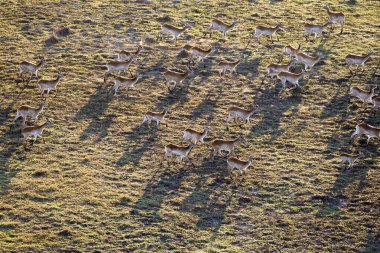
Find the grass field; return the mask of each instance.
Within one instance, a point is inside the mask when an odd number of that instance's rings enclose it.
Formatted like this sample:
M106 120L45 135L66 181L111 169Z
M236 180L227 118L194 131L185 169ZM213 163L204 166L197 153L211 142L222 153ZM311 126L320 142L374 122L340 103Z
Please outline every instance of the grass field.
M307 42L302 38L303 24L307 22L322 24L328 19L322 7L328 1L306 0L282 1L190 1L122 0L88 1L70 0L22 1L10 0L0 2L0 65L0 252L380 252L380 199L379 140L374 139L367 146L365 136L350 144L350 136L360 120L380 127L380 111L374 116L369 105L347 96L350 85L379 84L380 72L375 72L380 52L380 1L330 1L331 9L346 13L345 32L339 36L339 29L328 30L325 41ZM40 54L46 56L46 65L38 73L44 77L55 77L58 71L66 72L57 96L48 96L48 108L41 114L41 123L48 117L56 124L44 132L45 144L39 139L34 146L24 148L19 125L12 122L18 107L23 104L39 105L41 98L35 79L27 86L16 84L18 70L17 63L23 60L37 61ZM321 51L328 56L315 67L313 76L301 80L302 89L288 89L280 94L280 81L268 80L261 87L261 81L267 65L281 58L283 45L302 43L304 52L314 55ZM120 49L135 49L141 38L145 39L144 51L131 69L145 75L137 87L130 90L128 97L122 87L116 96L109 96L113 83L102 84L106 64ZM236 155L243 159L253 154L253 164L243 181L235 183L228 179L226 157L209 158L211 150L208 142L216 138L235 138L242 132L248 142L236 146ZM208 46L213 43L218 49L186 79L182 87L170 95L167 91L162 74L167 67L184 70L188 61L184 49L187 44ZM182 133L188 127L201 129L205 124L213 129L205 142L190 152L195 168L186 163L161 163L166 143L183 144ZM227 108L233 105L248 108L255 102L259 107L258 111L242 129L233 124L226 130ZM245 50L250 35L257 25L273 25L279 21L290 31L280 32L279 40L272 43L262 36L260 45L253 40ZM160 30L160 21L181 27L185 21L194 26L175 43L166 40L157 41L156 36ZM365 64L363 74L351 76L343 60L348 53L366 54L371 50L378 54ZM230 23L235 18L242 22L223 41L216 31L211 38L202 35L214 17ZM159 111L169 107L168 126L140 126L145 110ZM242 52L245 57L237 70L237 75L220 77L215 67L220 59L235 60ZM353 169L345 170L339 159L339 153L359 150L366 154ZM51 41L52 30L64 26L70 26L70 34Z

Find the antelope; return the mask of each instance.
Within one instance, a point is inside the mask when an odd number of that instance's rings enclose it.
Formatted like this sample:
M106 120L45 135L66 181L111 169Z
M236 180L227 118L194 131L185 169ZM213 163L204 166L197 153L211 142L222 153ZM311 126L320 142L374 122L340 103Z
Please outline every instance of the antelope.
M261 26L257 26L255 30L254 37L256 37L257 40L260 44L260 40L259 39L261 35L265 35L270 37L272 43L273 41L272 36L280 29L284 30L282 25L278 23L275 27L269 27ZM278 35L277 36L277 40L279 40Z
M190 139L191 142L194 141L194 143L197 143L198 141L202 143L204 143L204 139L207 135L209 131L209 129L208 127L204 127L203 130L203 132L197 131L193 129L189 128L184 131L184 133L183 138L187 141L189 141Z
M206 33L209 33L211 38L212 32L212 30L216 30L222 32L222 39L225 39L227 35L227 33L233 29L238 23L238 21L237 20L233 20L232 24L229 25L217 19L213 19L215 20L212 20L210 25L207 30Z
M137 57L140 53L142 51L142 47L140 44L137 49L135 51L131 51L121 50L118 54L117 60L121 61L124 60L130 60L132 56L133 57Z
M332 30L333 28L332 23L337 22L335 23L339 23L341 27L341 31L340 34L344 33L343 32L343 29L345 21L345 15L341 12L331 12L328 5L326 5L322 8L326 10L329 17L329 20L331 23Z
M234 119L234 122L237 123L238 118L244 119L246 123L249 123L250 117L256 112L255 108L249 110L237 107L230 107L228 110L228 117L226 121L228 127L229 122L233 119Z
M238 59L238 60L230 62L231 61L222 61L218 64L217 68L219 71L220 76L224 75L227 71L230 71L232 75L232 73L238 74L237 73L236 68L241 62L241 58Z
M301 52L295 54L296 58L297 61L303 63L305 66L305 71L313 69L311 68L316 64L322 59L326 57L325 55L319 52L318 53L317 57L313 57Z
M332 25L332 21L329 20L323 25L308 24L308 23L304 25L304 32L303 36L308 40L308 36L309 38L314 32L314 37L315 41L316 39L319 35L323 38L323 32L324 28L328 26L328 25Z
M43 136L42 138L42 134L45 128L54 126L54 125L48 118L47 120L44 124L40 125L32 126L27 126L21 129L21 132L25 141L28 137L33 136L34 138L33 143L33 145L39 135L42 139L44 143L45 142Z
M153 112L149 111L144 114L144 116L143 120L141 124L142 126L146 121L149 125L152 121L155 121L157 125L157 129L158 128L160 123L165 120L165 117L168 111L166 109L159 113L155 112ZM167 126L167 122L165 121L166 126Z
M359 66L364 66L365 63L370 57L376 55L372 51L367 54L368 55L363 55L349 54L346 56L345 61L348 66L348 67L352 75L353 73L350 67L352 65L356 65L356 72L359 68Z
M137 75L131 78L127 78L119 76L115 76L114 79L114 94L116 95L117 92L120 86L123 85L126 87L127 91L127 95L128 97L128 92L129 88L134 87L135 87L136 83L142 78L142 75L140 74Z
M281 64L273 63L268 65L267 68L267 72L268 72L264 77L262 81L263 84L265 77L270 76L273 80L273 76L274 77L278 75L278 73L285 71L285 72L289 72L290 71L290 67L294 66L295 62L293 59L288 63L286 64Z
M210 47L207 49L203 49L199 47L196 46L191 48L190 57L189 61L193 63L195 63L194 60L194 56L196 59L197 57L199 61L203 62L205 58L207 58L208 55L215 51L215 48L211 47Z
M38 123L38 117L39 115L44 109L47 105L48 103L44 101L37 107L38 108L25 105L21 106L17 109L17 112L15 117L13 121L15 122L19 117L22 117L23 119L24 126L27 119L28 116L34 119L36 123L37 121Z
M179 72L168 69L164 72L164 76L166 81L167 88L171 94L177 85L178 84L182 84L183 80L191 73L193 72L193 69L188 64L188 69L184 72Z
M281 72L277 75L280 80L281 80L283 87L281 90L281 92L285 89L286 85L286 81L300 88L299 81L300 79L306 75L309 75L309 73L304 71L303 72L296 74L298 73L285 72Z
M191 26L187 24L182 28L178 28L174 26L168 24L165 24L161 25L161 32L165 34L171 35L173 40L176 42L177 42L178 37L182 34L188 29L192 27ZM161 38L162 40L162 35Z
M366 91L361 89L357 87L351 87L350 90L349 95L355 97L359 98L360 99L364 102L373 103L372 100L372 99L375 95L375 89L377 89L377 86L373 86L370 91Z
M57 87L59 82L63 77L64 75L61 73L59 73L56 79L50 80L52 79L48 80L44 79L40 79L38 83L38 86L41 92L41 96L43 96L44 93L47 89L47 94L49 94L51 90L56 90L56 92L55 96L57 96L58 92L58 91Z
M364 156L362 152L359 152L359 154L352 154L342 153L339 158L344 163L348 162L348 167L346 168L352 168L354 164L359 158L363 158Z
M171 144L166 145L165 148L165 152L164 159L166 159L170 156L175 155L180 157L180 158L181 163L184 158L186 158L194 167L194 165L190 159L189 154L192 149L197 146L196 144L192 143L191 143L187 146L182 146Z
M213 153L212 155L214 158L217 154L222 155L221 151L226 151L228 152L227 156L228 156L234 152L234 148L236 144L243 142L245 143L245 140L241 134L239 137L233 140L225 140L217 139L212 142L211 145L213 149Z
M352 134L351 139L358 135L363 135L363 134L367 136L367 143L368 145L371 138L376 138L380 139L380 129L365 123L358 123L356 127L355 132Z
M22 61L19 65L19 78L21 78L23 74L23 73L27 73L29 72L31 74L29 80L29 82L34 74L38 80L39 79L38 74L38 70L43 67L46 63L45 59L44 57L40 57L40 61L39 62L35 64L27 61Z
M246 174L246 171L249 166L250 168L253 158L253 156L249 156L248 160L246 161L244 161L234 157L231 157L227 159L227 166L229 175L231 178L232 180L232 173L234 169L236 169L240 171L241 175Z
M283 50L286 55L289 55L289 60L292 60L292 57L295 57L297 53L299 53L302 48L302 47L299 43L298 49L294 48L290 45L285 46Z
M130 72L129 67L135 58L133 55L129 60L119 61L115 61L115 60L108 62L106 66L107 68L107 70L104 76L104 82L106 82L106 77L112 73L114 71L118 71L119 76L121 73L121 71L129 71L130 75L132 75L131 70Z

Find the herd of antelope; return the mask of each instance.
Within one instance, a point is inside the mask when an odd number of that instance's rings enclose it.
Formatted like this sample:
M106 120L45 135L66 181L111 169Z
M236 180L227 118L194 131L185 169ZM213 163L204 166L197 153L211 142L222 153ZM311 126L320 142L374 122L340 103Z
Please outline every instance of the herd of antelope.
M32 135L34 144L37 137L41 137L45 128L55 126L48 118L44 124L38 124L39 116L47 106L46 97L54 90L57 96L59 83L65 75L58 73L57 78L50 80L38 77L38 71L46 65L45 58L41 57L38 63L24 61L19 64L19 77L25 82L24 75L29 73L28 84L34 75L38 80L37 85L43 100L37 107L27 105L19 106L14 121L22 117L21 132L25 140ZM282 86L281 93L285 90L287 83L301 89L300 80L306 76L310 76L311 72L315 65L327 56L318 52L316 57L303 52L300 43L297 48L287 44L283 49L283 53L289 56L289 61L285 63L272 63L267 66L262 82L263 83L266 77L277 78L281 81ZM132 74L130 67L144 50L143 40L142 39L136 50L128 51L123 50L118 52L116 60L109 61L106 65L107 70L104 75L104 83L111 76L114 84L113 93L115 96L123 85L127 90L132 87L136 87L137 83L143 78L142 73ZM204 60L218 49L212 46L207 47L191 46L188 50L189 59L186 71L175 71L167 68L163 75L169 93L175 92L176 87L182 84L184 80L194 73L194 66L201 62L204 64ZM252 164L253 156L248 156L247 160L238 159L234 153L234 149L237 144L247 142L242 134L236 139L216 139L210 142L210 146L214 150L210 153L213 158L227 151L227 165L230 177L233 178L233 170L238 170L242 176ZM183 132L183 138L187 145L167 144L164 148L164 160L176 155L181 161L185 159L193 164L189 156L190 152L198 145L203 144L211 128L205 125L201 131L189 128ZM324 24L305 24L303 36L308 40L314 34L314 41L319 37L324 38L323 32L329 25L333 30L333 23L339 23L342 34L345 22L345 15L340 12L332 12L327 5L323 7L329 16ZM239 119L244 123L249 123L252 116L259 108L252 106L248 108L233 106L228 108L226 121L227 127L231 121L239 125ZM380 97L375 96L376 85L367 91L356 87L351 87L349 95L360 99L364 102L373 104L373 109L380 108ZM212 36L212 31L219 31L222 35L221 40L227 39L227 34L239 25L239 21L234 20L229 24L215 18L204 33ZM279 23L274 26L257 26L252 37L260 44L260 36L268 36L272 43L274 35L279 41L278 30L288 31L286 27ZM162 24L160 33L157 38L163 39L164 35L171 36L176 45L179 37L191 28L191 25L187 24L180 28L167 24ZM349 71L353 74L352 66L357 72L374 53L370 52L365 55L348 54L345 59ZM380 129L365 123L359 123L351 137L366 135L369 143L371 138L380 138ZM219 61L216 68L220 76L224 76L228 72L232 75L237 73L237 68L243 60L242 54L238 59L230 61ZM149 111L144 114L141 125L146 124L150 125L152 121L156 123L158 128L162 122L166 123L165 116L170 112L169 108L159 112ZM360 151L359 154L342 154L340 158L343 162L347 162L350 169L356 160L364 156ZM299 74L291 71L296 64L303 64L304 68ZM27 125L28 117L34 120L34 126ZM124 72L129 72L129 77L120 76Z

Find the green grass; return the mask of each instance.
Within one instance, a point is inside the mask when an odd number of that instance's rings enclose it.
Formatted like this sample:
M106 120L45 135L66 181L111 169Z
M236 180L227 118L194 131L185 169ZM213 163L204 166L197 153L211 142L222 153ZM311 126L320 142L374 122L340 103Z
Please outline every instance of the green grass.
M1 1L0 58L16 63L26 59L36 61L39 55L45 55L48 64L40 71L41 76L54 77L59 69L66 73L57 97L48 97L49 107L40 117L52 119L56 125L44 132L46 142L39 141L28 150L24 150L18 125L10 129L17 108L23 104L37 105L41 99L34 79L26 89L16 85L17 65L1 60L0 120L0 252L60 252L66 251L99 252L374 252L379 251L380 207L379 141L373 140L367 146L363 137L353 145L348 140L359 119L380 127L379 114L370 116L370 106L353 99L349 104L347 94L350 85L379 84L379 73L372 75L380 58L374 57L366 65L363 74L351 78L343 61L347 53L380 53L379 22L380 3L376 1L331 1L331 7L347 14L345 33L339 36L337 27L323 43L306 42L301 36L304 22L324 23L327 17L320 1L226 1L144 1L48 1ZM164 146L169 143L182 143L182 131L190 126L200 129L204 124L213 128L207 140L236 137L241 131L248 142L237 146L235 154L244 159L252 154L255 158L245 180L237 185L227 180L226 158L208 159L211 149L207 143L191 151L195 169L187 164L161 164ZM327 54L327 58L315 67L316 75L301 81L303 90L288 90L280 95L278 81L268 80L259 88L266 65L279 59L284 45L302 43L305 53L316 54L317 50ZM128 99L122 87L116 97L108 96L112 84L103 84L104 65L121 49L135 48L143 36L150 41L132 69L146 75L136 90L131 88ZM205 63L206 67L199 66L174 95L168 94L161 74L167 66L184 70L187 60L181 52L186 44L208 45L217 42L220 47ZM180 27L183 21L195 25L175 44L165 41L156 42L155 37L160 28L158 20L167 16L171 18L171 23ZM261 38L262 44L254 42L244 51L249 36L257 25L272 25L279 21L291 29L272 45L267 38ZM254 101L261 109L242 130L237 126L225 127L226 111L229 106L236 105L248 108ZM212 38L201 38L211 19L217 17L228 22L235 18L243 21L223 42L215 31ZM139 127L144 111L171 108L167 127ZM238 69L238 76L220 78L214 68L219 59L236 59L242 51L247 56ZM338 159L339 151L362 150L367 154L352 170L344 171ZM46 42L54 28L69 25L73 33L52 45ZM126 32L133 27L137 32Z

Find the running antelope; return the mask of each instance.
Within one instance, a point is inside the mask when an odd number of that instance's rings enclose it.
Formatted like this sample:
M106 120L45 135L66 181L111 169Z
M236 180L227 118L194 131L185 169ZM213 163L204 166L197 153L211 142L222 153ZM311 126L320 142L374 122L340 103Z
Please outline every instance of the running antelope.
M230 62L231 61L223 61L219 62L218 66L217 67L218 70L221 77L223 75L228 71L232 74L233 73L237 74L236 68L241 62L241 56L238 60Z
M231 157L227 159L227 164L229 176L232 178L232 173L234 169L235 169L239 170L241 175L246 174L246 172L247 168L251 166L253 158L253 156L249 156L248 160L246 161L244 161L234 157Z
M165 120L165 117L168 111L166 109L161 112L157 113L158 112L153 112L149 111L144 114L144 116L143 120L141 124L142 126L146 121L149 124L151 124L152 121L155 121L157 125L157 129L158 128L160 123ZM167 122L165 121L166 126L167 126Z
M324 28L328 26L328 25L332 25L332 21L329 20L323 25L308 24L308 23L304 25L304 32L303 36L308 40L308 39L314 32L314 39L316 40L318 36L321 36L323 40L323 32Z
M47 102L43 101L39 106L40 107L33 107L25 105L21 106L17 109L17 112L15 117L13 121L15 122L19 117L22 117L23 119L24 126L27 119L28 116L34 119L36 123L37 121L38 123L38 117L39 115L44 109L47 105Z
M348 54L345 59L346 64L347 64L349 69L352 75L353 73L350 67L352 65L356 65L356 72L359 68L359 66L364 66L365 63L370 57L375 55L374 52L370 51L367 55L362 55Z
M341 12L331 12L328 5L326 5L322 8L326 10L329 17L329 21L331 22L331 27L333 28L332 22L333 23L335 22L340 24L341 28L341 34L343 33L343 29L345 21L345 15Z
M193 72L193 69L192 69L189 64L187 67L188 69L184 72L179 72L168 69L164 72L164 76L166 81L167 88L171 94L177 85L178 84L182 84L183 80L191 73Z
M166 159L170 156L175 155L180 157L180 158L181 163L184 158L186 158L194 167L194 165L190 159L189 155L191 150L198 145L191 143L187 146L182 146L171 144L166 145L165 148L165 152L164 159Z
M212 32L212 30L216 30L222 32L222 39L225 39L227 35L227 33L231 31L239 22L237 20L233 20L232 24L229 25L217 19L213 19L215 20L212 20L210 25L205 33L209 33L211 38Z
M351 87L350 90L349 95L355 97L359 98L360 99L364 102L373 103L372 100L372 99L375 95L375 89L377 89L377 86L372 86L371 90L370 91L366 91L361 89L357 87Z
M380 139L380 129L365 123L361 123L357 125L354 133L352 134L351 139L358 135L363 135L363 134L367 136L367 144L368 144L371 138L376 138Z
M318 53L316 57L311 56L301 52L295 54L297 62L303 63L305 66L305 71L310 70L312 69L315 64L316 64L322 59L326 57L325 55L319 52Z
M130 72L129 67L135 58L133 55L129 60L119 61L115 60L108 62L106 66L107 68L107 70L104 76L104 82L106 82L106 78L114 71L118 71L119 76L121 73L121 71L129 71L130 75L132 75L131 70Z
M233 140L225 140L217 139L212 142L211 145L213 149L213 153L212 155L214 158L217 154L222 155L222 151L226 151L228 152L227 156L228 156L234 152L234 148L236 144L243 142L245 143L245 140L241 134L239 137Z
M298 54L302 48L303 47L299 44L298 48L294 48L290 45L285 46L283 50L286 55L289 55L289 60L293 60L291 59L296 56L297 52Z
M130 60L132 56L133 57L137 57L140 53L142 50L142 45L139 45L137 49L135 51L131 51L123 50L118 53L118 55L117 60L121 61L126 60Z
M49 94L51 90L56 90L56 92L55 96L57 96L58 92L57 85L58 87L59 82L63 77L64 75L61 73L59 73L56 79L50 80L52 79L48 80L44 79L40 79L38 83L38 86L41 92L41 96L43 96L43 95L46 90L48 95Z
M161 25L161 32L165 34L171 35L173 40L176 42L179 36L184 33L187 29L191 28L191 26L187 24L182 28L178 28L169 24L165 24ZM161 34L161 39L163 38Z
M142 75L140 74L137 75L131 78L127 78L119 76L115 76L114 79L114 94L116 95L117 92L120 86L123 85L126 87L127 91L127 95L128 97L128 92L129 88L134 87L135 87L136 83L142 78Z
M38 70L43 67L46 63L45 59L44 57L40 57L40 61L39 62L35 64L27 61L22 61L19 65L19 78L22 78L22 75L25 73L29 73L31 74L29 80L29 82L34 74L38 80L39 79L38 74Z
M215 51L215 48L210 46L208 49L204 49L196 46L194 47L192 47L190 53L190 57L189 61L195 64L194 58L198 58L199 61L203 62L206 57Z
M296 61L292 59L289 63L285 64L281 64L275 63L269 64L267 67L267 72L268 72L264 77L262 81L263 84L265 78L268 76L272 78L272 79L276 76L281 72L288 72L290 71L290 67L294 66L295 62Z
M234 119L234 122L237 123L237 121L240 117L243 121L244 119L246 123L249 123L250 117L256 112L256 108L249 110L237 107L230 107L228 110L228 117L226 121L227 125L227 129L228 127L228 125L231 120Z
M282 25L278 23L275 27L269 27L261 26L257 26L255 30L254 37L256 37L257 40L260 44L260 39L259 39L261 35L265 35L270 37L271 41L272 42L273 42L273 38L272 40L273 35L275 35L278 30L281 29L283 30L283 26ZM277 39L278 40L279 40L278 35L276 35Z
M199 142L203 143L204 141L204 139L207 135L209 131L209 129L208 127L204 127L202 132L194 130L194 129L189 128L184 131L184 133L183 137L186 141L190 141L195 143Z
M44 143L45 142L43 136L42 138L42 134L45 128L54 126L54 124L48 119L45 123L41 125L31 126L27 126L21 129L21 132L25 141L28 137L32 136L33 138L34 136L33 145L39 135L42 139Z
M339 158L344 163L348 162L348 167L346 168L352 168L355 162L359 159L364 157L363 153L361 152L357 153L359 154L352 154L342 153Z
M281 89L281 93L286 87L286 81L300 88L299 81L302 78L306 75L309 75L309 73L305 71L302 72L297 74L298 73L285 72L281 72L277 75L280 80L281 80L283 88Z

